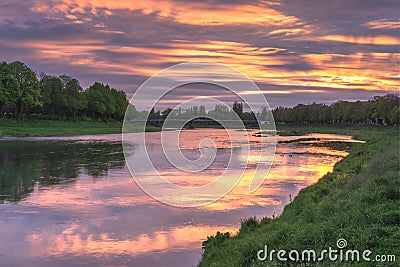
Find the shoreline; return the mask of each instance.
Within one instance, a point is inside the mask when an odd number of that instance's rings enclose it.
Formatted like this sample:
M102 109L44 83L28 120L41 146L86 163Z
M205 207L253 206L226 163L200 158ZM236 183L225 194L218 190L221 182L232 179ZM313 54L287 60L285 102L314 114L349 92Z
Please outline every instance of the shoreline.
M8 119L0 118L0 139L14 137L60 137L64 136L66 137L86 135L116 134L121 134L123 123L119 121L102 122L96 121L65 121L43 120L32 120ZM159 130L153 127L147 127L146 131L157 131Z
M122 132L123 122L119 121L101 122L97 121L67 121L45 120L34 120L8 119L0 118L0 138L21 137L53 137L89 135L106 134L119 134ZM313 125L293 124L276 124L276 129L277 135L288 135L292 136L301 135L307 135L313 131L316 133L330 133L348 135L354 129L373 129L391 127L397 127L395 126L369 125L362 125L358 126L354 125L338 124L317 124ZM161 128L151 127L146 127L146 132L160 131ZM195 128L214 128L218 129L220 127L210 127L201 125ZM253 130L256 128L248 127L247 130Z
M4 119L0 119L0 137L22 137L67 136L79 135L102 134L113 134L121 132L122 122L107 122L87 121L89 122L81 121L60 121L38 120L24 120Z

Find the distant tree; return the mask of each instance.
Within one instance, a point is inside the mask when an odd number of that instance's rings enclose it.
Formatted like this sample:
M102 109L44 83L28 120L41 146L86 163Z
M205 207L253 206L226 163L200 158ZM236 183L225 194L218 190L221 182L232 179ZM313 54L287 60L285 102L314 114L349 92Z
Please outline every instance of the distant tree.
M200 116L204 116L208 113L206 113L206 109L205 106L201 105L199 107L199 114Z
M116 106L114 114L114 118L118 120L123 118L125 114L126 110L128 106L128 102L126 97L126 93L123 91L119 91L115 89L111 89L111 93L116 104Z
M306 105L300 104L292 108L278 107L272 111L277 122L286 122L309 123L324 122L339 123L362 124L366 123L385 124L399 124L399 113L400 99L398 94L388 94L384 96L376 96L373 100L367 101L358 101L354 102L344 101L338 101L329 106L322 104L318 104L314 103L310 105Z
M346 121L347 119L347 117L345 113L346 109L349 104L349 102L347 101L338 101L332 105L331 114L332 119L336 122L338 123L342 123Z
M393 108L390 116L390 120L391 124L394 124L399 125L400 123L400 107L398 106Z
M150 111L150 112L147 119L149 120L156 121L160 120L161 116L159 109L158 111L155 111L154 106Z
M242 118L243 116L243 104L242 102L234 101L233 106L233 108L232 108L235 113L240 117L238 118Z
M81 86L80 85L78 80L64 74L60 76L63 86L63 91L65 95L67 103L66 110L67 115L75 117L78 113L82 112L87 106L87 101L85 95Z
M16 103L19 97L19 85L17 81L14 77L12 77L9 69L9 65L5 62L1 62L0 65L0 106L8 102Z
M264 120L268 119L268 114L267 109L264 105L264 107L262 107L262 109L261 113L258 118L262 120Z
M128 114L126 114L129 119L133 119L138 118L140 114L137 110L135 106L133 104L129 104L127 107L126 112Z
M320 108L319 112L317 114L319 123L320 122L329 122L331 119L331 108L329 106L325 105L321 105Z
M256 119L256 117L254 113L252 112L245 112L243 113L242 114L241 119L245 121L255 121Z
M305 122L309 121L309 115L311 114L308 114L307 106L302 104L299 104L293 108L293 112L294 118L296 122Z
M1 93L3 100L9 101L16 104L18 113L21 115L22 114L28 113L37 107L41 106L40 97L40 91L39 82L36 76L36 73L28 67L22 62L17 61L9 64L2 62L0 67L1 77Z
M43 110L44 114L53 115L64 115L66 109L68 105L66 95L63 89L62 79L52 76L46 75L40 80L41 97L41 101L43 106Z
M85 91L85 95L87 102L87 111L90 116L99 119L104 119L115 113L116 104L114 100L110 91L109 87L97 82L96 82Z
M164 121L173 110L170 108L166 108L161 114L162 119L164 119Z
M103 119L110 118L119 120L123 118L128 104L125 92L110 88L109 86L96 82L85 91L82 88L78 80L69 76L64 74L57 77L40 72L40 82L38 79L35 72L21 62L16 61L12 63L0 62L0 107L6 103L14 103L19 114L28 114L38 111L39 106L44 114L61 116L88 116L99 119Z
M396 107L399 106L399 96L394 94L388 94L384 96L378 96L374 97L373 108L374 112L373 113L373 118L374 118L376 122L382 121L383 124L387 124L390 120L392 110Z
M228 106L221 104L216 104L214 110L210 110L207 114L215 119L232 119L234 118L233 113Z

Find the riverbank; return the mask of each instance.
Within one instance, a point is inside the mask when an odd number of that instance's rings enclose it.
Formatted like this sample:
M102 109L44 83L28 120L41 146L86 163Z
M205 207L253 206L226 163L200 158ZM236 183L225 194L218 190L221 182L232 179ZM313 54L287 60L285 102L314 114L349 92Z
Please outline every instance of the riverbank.
M75 135L98 134L110 134L121 133L122 122L100 122L92 121L88 122L78 121L61 121L39 120L6 119L0 119L0 136L13 136L17 137L34 136L70 136Z
M46 120L36 120L8 119L0 118L0 136L26 137L35 136L41 137L46 136L67 136L82 135L105 134L117 134L122 132L122 122L114 121L107 122L91 121L68 121ZM323 133L332 133L348 135L352 135L357 134L358 126L336 125L325 125L325 124L309 126L290 124L277 124L276 127L278 134L283 135L304 135L311 132L311 131ZM210 127L209 125L197 125L196 128L220 128L218 125ZM147 127L146 131L152 132L161 130L161 128L153 127ZM367 130L376 128L376 126L361 126Z
M106 134L117 134L122 132L122 122L114 121L107 122L89 121L64 121L42 120L33 120L11 119L6 119L0 118L0 137L8 136L19 137L26 137L35 136L39 137L50 136L68 136L83 135ZM158 128L152 127L148 127L145 131L158 131Z
M399 179L399 127L369 126L340 126L320 125L314 126L278 125L278 129L286 133L294 131L299 132L335 133L351 135L357 139L367 141L365 144L354 144L348 156L335 165L333 172L326 175L316 184L300 191L299 195L287 206L279 217L258 219L252 218L242 221L239 233L235 236L219 233L203 242L204 251L199 266L281 266L284 262L278 260L275 252L273 261L266 260L262 262L257 259L257 252L267 245L269 250L296 250L301 252L306 249L319 252L330 247L337 250L336 241L341 238L348 240L346 249L371 250L371 260L377 255L396 255L397 263L386 262L379 266L398 266L400 246ZM326 254L324 262L312 262L312 266L344 266L350 262L329 261ZM286 262L284 266L299 266L299 262ZM370 262L361 261L356 265L363 266L371 266ZM304 262L302 266L311 266L309 263Z

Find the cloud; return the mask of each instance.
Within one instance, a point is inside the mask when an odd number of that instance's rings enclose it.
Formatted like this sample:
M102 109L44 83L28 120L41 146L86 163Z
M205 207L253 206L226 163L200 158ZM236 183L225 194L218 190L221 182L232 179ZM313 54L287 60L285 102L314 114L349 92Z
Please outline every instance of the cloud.
M322 37L323 40L334 41L349 43L362 44L383 45L399 45L400 41L399 37L389 36L354 36L334 35L330 35L326 36Z
M391 20L387 19L378 19L380 20L376 20L370 21L364 24L363 25L372 29L399 29L400 27L400 21Z
M270 91L274 98L291 104L293 96L298 103L309 98L313 91L316 97L333 96L329 92L335 92L337 98L365 94L368 98L372 94L397 90L399 53L398 24L395 1L332 1L322 4L315 0L293 1L256 1L249 5L247 1L237 0L228 2L220 0L200 1L103 1L85 0L5 1L0 2L0 35L5 37L0 40L1 60L13 61L18 60L24 61L37 70L57 75L66 73L78 78L86 88L96 80L127 91L129 96L147 77L166 67L182 62L212 61L222 63L238 69L255 81L265 90ZM194 95L187 90L187 95Z
M121 10L138 11L145 15L156 14L158 18L165 19L169 19L181 24L200 25L248 24L262 24L279 25L295 23L298 20L293 16L286 16L275 10L264 5L258 4L254 5L242 3L228 4L220 2L210 3L198 1L191 2L181 1L161 1L157 0L141 1L133 1L125 0L113 1L77 0L73 1L69 0L49 0L45 2L41 1L35 1L35 6L30 9L36 13L62 13L69 17L74 13L80 13L89 12L93 15L98 16L101 12L108 16L112 15L114 10Z

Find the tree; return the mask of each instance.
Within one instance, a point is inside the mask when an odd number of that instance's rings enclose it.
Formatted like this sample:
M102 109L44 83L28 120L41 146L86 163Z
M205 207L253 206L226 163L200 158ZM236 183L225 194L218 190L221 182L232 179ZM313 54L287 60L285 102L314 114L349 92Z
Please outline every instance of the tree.
M85 91L85 96L87 100L87 110L90 116L94 117L98 119L105 118L108 113L110 113L110 112L109 108L110 104L107 104L107 99L111 97L107 97L106 92L106 87L102 84L95 82L94 84Z
M82 88L80 85L78 80L64 74L60 76L63 86L63 91L65 95L67 103L66 110L67 115L75 117L76 115L87 107L87 101Z
M128 103L125 92L123 91L119 91L115 89L111 89L111 93L114 100L116 104L116 106L114 114L114 118L117 119L121 119L124 117L126 109L127 109L128 105Z
M243 104L242 102L234 101L233 106L233 110L239 117L240 118L244 117L243 116Z
M396 124L396 125L400 124L400 107L398 106L393 108L390 116L390 120L391 124Z
M296 122L304 122L309 121L309 115L307 111L307 106L302 104L299 104L293 108L293 112L294 118Z
M10 72L9 69L9 65L5 62L1 62L0 65L0 106L8 102L14 103L14 105L17 101L19 97L19 85L17 81L14 77L12 77Z
M300 104L292 108L278 107L272 111L277 122L287 122L310 123L323 122L360 124L358 123L395 124L399 124L400 98L398 94L388 94L384 96L376 96L373 100L365 101L347 102L349 101L339 101L329 106L314 103L310 105L306 105Z
M332 105L332 109L331 118L336 122L344 122L347 118L345 114L345 111L350 102L347 101L338 101Z
M37 107L41 106L40 97L40 89L39 82L36 76L36 73L28 67L22 62L17 61L9 64L9 74L12 78L16 80L18 86L13 88L5 88L9 92L15 102L19 115L27 113Z
M149 115L148 116L148 120L159 120L160 118L160 111L155 111L154 106L150 111Z
M166 108L161 114L162 119L164 119L164 121L173 110L170 108Z
M383 124L387 124L390 120L391 113L394 108L398 106L399 106L399 96L394 94L388 94L384 96L378 96L374 97L373 108L374 112L373 113L373 117L376 121L377 122L382 121Z
M96 82L84 92L87 102L87 112L89 115L98 119L112 118L115 119L121 119L124 117L125 111L128 105L125 92L110 88L109 85L106 85Z
M41 95L41 99L43 107L43 113L50 115L65 115L65 110L67 106L67 99L65 93L63 89L63 85L61 79L53 76L46 75L41 79L40 83Z
M96 82L85 91L82 88L78 80L69 76L64 74L58 77L46 74L43 72L40 73L40 82L38 79L35 72L21 62L17 61L12 63L0 62L0 107L6 104L15 104L19 115L33 113L39 110L38 108L42 107L41 111L45 114L60 116L89 116L100 119L110 118L119 120L123 118L128 104L125 92L114 89L109 86Z
M208 113L206 113L206 109L205 106L201 105L200 104L199 110L199 114L200 116L204 116Z

